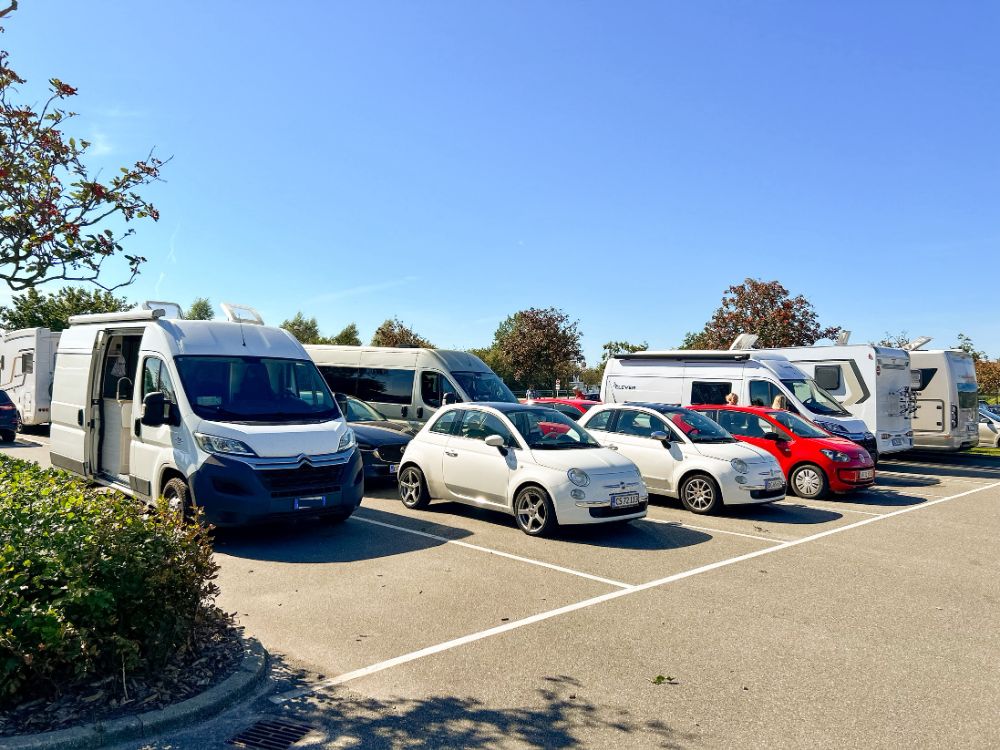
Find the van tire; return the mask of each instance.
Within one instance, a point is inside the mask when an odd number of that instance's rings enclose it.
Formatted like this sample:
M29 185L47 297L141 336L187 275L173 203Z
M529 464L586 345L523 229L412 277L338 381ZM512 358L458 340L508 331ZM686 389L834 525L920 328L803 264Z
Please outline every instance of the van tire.
M182 479L178 477L174 477L164 485L162 493L163 498L167 501L171 508L180 512L185 520L189 519L192 514L192 505L190 495L190 491L186 482Z
M22 417L19 411L16 413L15 430L16 433L22 433L24 428Z
M685 478L679 489L679 496L685 508L691 512L700 515L710 514L718 510L723 503L720 488L713 478L706 474L696 473Z
M0 434L0 441L7 443L14 443L16 440L16 432L12 431L5 431Z
M804 464L795 468L789 478L789 484L791 488L798 497L809 500L814 499L821 499L829 493L829 481L824 471L818 466L814 464Z
M424 476L421 470L415 464L409 464L400 473L398 479L399 496L404 506L411 509L423 509L430 503L430 497Z

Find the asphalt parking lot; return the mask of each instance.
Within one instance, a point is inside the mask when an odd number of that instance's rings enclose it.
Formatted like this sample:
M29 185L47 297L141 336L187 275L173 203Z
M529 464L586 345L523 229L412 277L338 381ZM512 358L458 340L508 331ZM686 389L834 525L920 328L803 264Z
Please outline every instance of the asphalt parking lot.
M569 529L546 541L527 537L504 515L441 502L422 512L404 509L391 487L371 488L356 516L339 526L302 525L222 533L217 539L221 604L274 655L279 676L264 696L196 730L183 731L146 747L224 747L226 739L261 718L285 717L312 728L298 747L1000 747L1000 686L994 676L1000 660L998 534L1000 530L1000 461L922 457L881 463L876 488L844 499L728 509L719 516L696 517L664 498L651 505L648 519L625 526ZM38 459L45 457L45 437L29 434L9 454Z

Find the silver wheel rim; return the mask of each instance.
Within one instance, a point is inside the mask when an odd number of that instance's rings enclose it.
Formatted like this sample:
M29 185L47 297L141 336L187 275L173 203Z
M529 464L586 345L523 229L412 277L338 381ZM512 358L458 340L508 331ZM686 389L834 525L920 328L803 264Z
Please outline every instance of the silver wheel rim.
M419 476L415 470L411 468L404 471L398 480L400 496L404 505L411 506L419 502L421 489Z
M544 498L539 490L527 490L518 497L516 512L518 523L527 533L536 533L544 527L547 519L547 510Z
M714 501L714 489L708 480L700 478L694 478L687 483L684 490L684 498L689 507L698 510L706 510L711 507Z
M817 495L820 491L822 487L822 479L817 470L808 467L799 470L796 474L794 482L797 493L803 495L811 497Z

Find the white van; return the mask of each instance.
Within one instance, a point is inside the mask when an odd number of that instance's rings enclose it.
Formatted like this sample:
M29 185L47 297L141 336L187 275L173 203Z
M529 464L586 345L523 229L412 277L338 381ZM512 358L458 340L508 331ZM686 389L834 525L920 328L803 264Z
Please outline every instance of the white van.
M210 524L229 526L275 518L320 515L337 521L348 517L359 504L364 491L362 462L352 430L347 426L330 391L299 343L285 330L266 326L253 309L223 304L229 322L168 319L163 308L72 317L60 340L52 401L51 464L149 501L162 495L178 508L201 505Z
M0 353L0 388L6 392L17 409L19 426L47 424L50 420L50 405L57 347L61 333L45 328L27 328L4 333Z
M519 403L503 382L481 359L467 352L424 348L409 348L308 345L304 348L316 364L332 390L375 404L379 411L391 418L425 422L443 404L461 402L492 402Z
M961 350L925 350L914 348L909 351L916 399L916 410L913 416L914 447L918 449L954 452L975 447L979 442L978 389L974 361L969 354ZM922 339L925 344L930 339Z
M608 360L602 380L601 400L606 403L656 402L686 406L696 404L724 404L727 393L736 393L741 405L773 406L776 396L785 396L789 410L798 413L839 437L844 437L864 447L876 458L877 448L874 436L860 419L855 418L802 371L781 355L765 350L675 350L671 351L646 351L619 355Z
M913 432L911 419L915 406L911 387L910 356L905 350L864 344L839 344L833 345L767 349L767 351L785 356L796 366L814 379L818 386L835 398L849 412L863 421L876 438L878 454L882 455L909 450L913 447Z

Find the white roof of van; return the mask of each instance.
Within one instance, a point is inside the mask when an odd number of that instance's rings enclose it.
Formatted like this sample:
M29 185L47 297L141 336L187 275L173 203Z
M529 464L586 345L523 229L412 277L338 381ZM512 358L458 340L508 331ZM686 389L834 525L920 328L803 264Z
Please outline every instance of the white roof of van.
M315 359L322 363L322 354L326 352L335 354L342 353L361 354L365 353L391 355L398 354L413 357L420 354L426 354L439 359L446 369L450 371L463 371L484 372L490 370L480 358L466 351L413 347L385 347L363 346L319 345L306 345L306 351L318 355Z
M687 350L667 350L643 351L618 355L612 358L621 360L640 359L703 360L737 361L754 360L788 360L785 356L777 353L764 350L750 350L746 349L730 350L702 350L691 349Z

